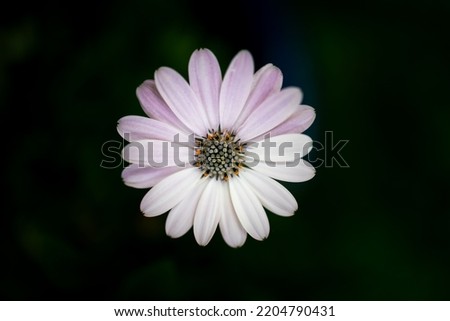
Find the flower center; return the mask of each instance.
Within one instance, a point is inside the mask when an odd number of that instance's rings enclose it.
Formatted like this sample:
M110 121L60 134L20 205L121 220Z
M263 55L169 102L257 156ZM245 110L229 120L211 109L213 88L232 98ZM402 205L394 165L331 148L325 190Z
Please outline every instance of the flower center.
M195 161L194 165L202 171L203 177L207 177L219 179L227 181L231 177L234 175L239 175L239 170L243 165L244 161L244 155L246 144L241 144L239 140L235 141L235 135L227 130L223 130L211 131L205 137L195 138Z

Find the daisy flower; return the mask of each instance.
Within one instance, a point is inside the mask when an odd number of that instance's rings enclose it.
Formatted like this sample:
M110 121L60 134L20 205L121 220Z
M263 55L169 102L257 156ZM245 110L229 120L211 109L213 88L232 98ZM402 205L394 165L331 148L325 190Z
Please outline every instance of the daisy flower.
M226 243L233 248L243 246L248 234L256 240L262 240L268 237L270 228L268 218L264 208L279 216L291 216L298 208L296 200L286 188L276 181L301 182L311 179L315 173L314 168L302 158L312 147L311 139L301 133L311 125L315 118L315 113L312 107L301 104L303 92L297 87L282 88L282 72L270 63L264 66L255 73L253 59L248 51L242 50L233 58L223 78L219 64L213 53L207 49L201 49L193 52L188 65L189 83L172 68L160 67L154 74L154 80L147 80L137 88L137 96L144 111L148 117L128 116L121 118L118 123L118 133L130 143L123 148L122 157L131 164L123 170L122 177L126 185L136 188L151 188L143 198L140 207L145 216L152 217L168 212L165 228L170 237L177 238L188 232L192 227L196 241L203 246L208 244L218 227Z

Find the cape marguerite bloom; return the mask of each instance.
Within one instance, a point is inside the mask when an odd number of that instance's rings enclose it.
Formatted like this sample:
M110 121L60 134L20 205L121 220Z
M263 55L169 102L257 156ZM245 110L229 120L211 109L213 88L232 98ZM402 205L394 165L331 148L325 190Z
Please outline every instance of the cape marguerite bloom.
M177 238L189 231L192 226L196 241L201 245L208 245L218 226L226 243L232 247L243 246L247 233L256 240L262 240L268 237L270 228L268 218L263 207L276 214L283 216L292 216L298 207L296 200L288 190L275 180L301 182L311 179L315 173L314 168L301 158L312 148L312 141L308 136L300 134L314 122L315 114L313 107L301 105L302 93L298 87L282 88L282 72L276 67L269 63L255 73L252 55L245 50L238 53L231 62L223 78L219 64L213 53L207 49L194 51L189 62L189 83L176 71L167 67L161 67L154 73L154 80L147 80L137 88L137 95L141 105L148 117L128 116L119 119L118 132L130 143L123 149L122 156L130 165L123 170L122 176L126 185L137 188L151 188L141 202L141 210L145 216L152 217L169 211L166 223L166 232L170 237Z

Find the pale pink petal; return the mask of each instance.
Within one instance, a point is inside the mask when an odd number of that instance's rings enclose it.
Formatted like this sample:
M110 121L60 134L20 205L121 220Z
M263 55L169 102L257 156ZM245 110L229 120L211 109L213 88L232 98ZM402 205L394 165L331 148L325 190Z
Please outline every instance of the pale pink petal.
M136 164L131 164L122 171L122 178L127 186L138 188L149 188L157 184L163 179L168 176L183 169L182 167L173 166L167 167L145 167L143 168Z
M282 185L273 179L256 171L249 169L244 169L240 175L242 177L247 181L265 208L272 212L281 216L292 216L298 208L297 202L292 194Z
M175 173L167 177L162 180L147 192L141 202L141 210L144 214L146 216L150 217L160 215L168 211L184 199L196 186L200 181L200 176L197 168L188 168Z
M149 117L171 125L185 132L190 134L192 131L181 122L175 115L163 99L159 93L156 87L154 80L147 80L136 89L136 94L138 98L142 108Z
M270 230L269 221L262 205L253 191L251 187L245 180L240 177L233 177L229 182L231 199L238 218L240 222L249 235L258 240L262 240L268 237Z
M290 117L280 124L271 130L270 133L272 136L284 134L289 133L301 133L308 129L314 121L316 116L314 108L306 105L300 105L294 113Z
M195 239L199 245L206 246L209 242L214 234L221 216L221 209L223 201L223 190L227 187L227 183L220 180L210 179L202 194L198 203L194 219L193 228Z
M248 147L245 153L249 163L256 161L277 162L291 162L308 154L312 148L312 140L309 136L301 134L286 134L272 137L268 135L264 140L253 143Z
M247 119L252 112L269 96L280 91L281 89L283 77L281 71L276 67L271 64L267 64L256 72L253 78L253 82L251 91L244 107L235 124L235 128L239 128Z
M135 141L145 139L152 139L168 141L176 141L187 144L189 143L189 136L178 129L166 123L145 117L139 116L127 116L120 119L118 122L117 130L121 136L129 141Z
M250 141L266 133L286 120L297 110L301 97L301 91L297 88L292 87L284 89L278 93L274 94L269 97L252 113L244 124L237 130L237 136L243 141Z
M184 167L193 162L194 154L193 148L172 143L172 142L156 140L138 140L126 145L122 151L122 158L126 161L133 164L137 164L141 167L156 167L175 166Z
M268 163L261 161L251 168L263 174L278 180L289 182L301 182L309 180L315 175L315 168L310 164L306 161L302 159L296 159L295 161L287 163Z
M195 214L199 200L207 184L208 179L202 179L197 185L188 195L169 212L166 222L165 227L167 235L173 238L177 238L182 236L189 231L193 224Z
M252 55L248 51L244 50L238 53L231 62L225 74L221 88L220 95L219 110L220 108L220 120L221 128L231 130L235 129L234 126L236 120L240 114L248 97L252 85L254 68Z
M205 135L208 128L208 121L201 104L192 89L183 77L179 73L172 69L167 67L160 67L155 73L155 80L157 88L159 92L175 115L189 128L195 133L199 135Z
M201 49L193 52L189 62L189 82L191 87L199 98L203 106L204 111L208 120L208 128L217 130L219 126L219 97L222 78L220 67L216 58L210 50L206 49Z
M246 241L247 233L239 221L231 200L231 196L229 190L229 185L224 190L222 207L221 208L221 217L219 223L220 230L224 240L230 247L239 247L243 245Z

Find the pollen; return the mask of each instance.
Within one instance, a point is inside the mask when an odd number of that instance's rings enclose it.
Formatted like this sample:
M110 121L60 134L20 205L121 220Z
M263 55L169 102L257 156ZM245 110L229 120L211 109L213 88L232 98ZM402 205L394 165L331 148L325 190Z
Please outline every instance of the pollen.
M234 175L238 176L240 168L242 168L245 161L245 153L246 145L239 142L239 140L235 140L235 134L226 130L212 130L204 137L195 138L195 157L194 166L198 167L202 172L202 176L228 181Z

